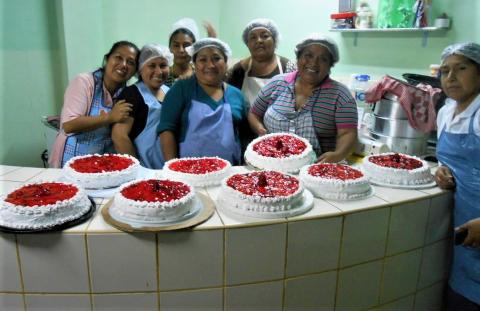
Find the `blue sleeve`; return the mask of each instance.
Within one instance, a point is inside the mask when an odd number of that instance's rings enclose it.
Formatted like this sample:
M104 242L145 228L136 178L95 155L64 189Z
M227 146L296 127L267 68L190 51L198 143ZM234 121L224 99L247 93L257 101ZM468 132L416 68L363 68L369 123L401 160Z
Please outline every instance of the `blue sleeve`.
M246 108L248 104L246 100L240 90L228 84L226 94L226 98L230 105L232 110L232 118L234 123L238 123L246 119Z
M184 91L186 84L187 80L179 80L169 89L162 104L161 118L157 131L159 134L165 131L171 131L178 137L181 131L182 117L187 101L185 92Z

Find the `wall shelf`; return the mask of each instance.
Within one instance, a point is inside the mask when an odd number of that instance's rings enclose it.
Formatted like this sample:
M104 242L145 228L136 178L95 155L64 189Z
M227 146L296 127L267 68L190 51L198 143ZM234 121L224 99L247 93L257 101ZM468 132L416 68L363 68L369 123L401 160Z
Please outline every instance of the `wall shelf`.
M357 46L358 33L401 33L399 32L408 33L422 33L422 47L426 47L428 39L428 34L432 32L437 32L446 31L446 28L430 27L424 27L422 28L380 28L358 29L332 29L328 30L331 32L354 33L354 46Z

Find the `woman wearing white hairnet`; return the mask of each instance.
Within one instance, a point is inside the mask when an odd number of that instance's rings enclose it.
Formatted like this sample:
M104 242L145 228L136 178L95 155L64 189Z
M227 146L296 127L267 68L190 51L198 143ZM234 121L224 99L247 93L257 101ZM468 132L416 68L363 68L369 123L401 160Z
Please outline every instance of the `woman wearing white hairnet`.
M259 92L249 112L248 117L251 127L257 135L279 132L291 132L308 139L316 153L320 162L339 162L347 156L356 141L357 135L357 111L356 104L347 87L329 77L330 71L334 64L339 60L338 49L335 43L330 39L319 34L312 34L297 44L295 51L297 58L298 71L276 76Z
M191 58L186 51L186 48L190 46L198 40L200 39L197 24L192 18L182 18L174 23L169 38L169 48L174 57L173 64L170 68L170 72L166 82L164 83L168 86L171 87L176 80L180 78L188 78L193 74L194 68L191 62ZM207 32L208 37L216 37L216 32L212 25L208 22L204 22L204 26Z
M480 45L473 43L463 43L449 46L442 52L440 72L442 88L448 97L446 104L440 110L437 119L438 136L437 151L437 156L441 164L435 175L437 184L443 189L455 189L454 223L456 234L465 233L465 239L458 245L454 247L454 255L447 296L447 310L480 310L480 139Z
M277 26L273 20L262 18L252 20L248 23L243 32L242 37L243 41L248 48L250 53L250 57L244 59L235 64L228 74L227 82L236 87L241 89L249 104L252 104L261 88L275 75L290 72L296 70L296 65L288 59L275 54L275 50L278 44L280 35Z
M126 88L121 94L119 98L123 99L132 104L132 111L129 117L124 121L113 125L112 132L112 138L115 148L118 153L126 153L138 158L142 166L154 169L159 169L163 167L164 161L161 150L159 138L156 131L158 125L160 121L162 107L162 103L169 88L164 84L167 78L169 71L169 67L172 63L173 56L170 52L167 47L154 44L150 44L144 46L141 50L139 59L138 82L133 85Z
M238 89L223 82L223 79L227 69L227 60L231 55L231 51L228 45L220 40L212 38L205 38L198 41L188 49L195 67L195 74L190 78L177 81L172 87L166 97L163 107L161 121L158 128L160 135L163 154L166 161L178 157L190 157L217 156L229 161L234 165L240 163L241 157L238 130L238 125L244 121L246 116L244 97Z

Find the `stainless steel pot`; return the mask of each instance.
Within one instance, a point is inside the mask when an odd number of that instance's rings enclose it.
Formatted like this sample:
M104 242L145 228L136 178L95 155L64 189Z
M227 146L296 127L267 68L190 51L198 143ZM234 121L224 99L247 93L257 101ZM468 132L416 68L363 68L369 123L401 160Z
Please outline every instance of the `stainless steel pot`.
M376 140L381 142L388 146L392 152L397 152L407 154L420 156L425 154L426 150L427 142L426 138L410 138L390 137L373 133L370 133L371 137Z
M385 118L394 119L408 119L405 111L403 107L397 100L397 97L388 93L387 92L381 100L375 103L373 110L374 115ZM390 98L386 97L389 96Z
M374 115L370 131L375 134L397 138L421 138L426 140L428 133L427 134L421 131L415 129L411 127L407 119L393 119L385 118Z

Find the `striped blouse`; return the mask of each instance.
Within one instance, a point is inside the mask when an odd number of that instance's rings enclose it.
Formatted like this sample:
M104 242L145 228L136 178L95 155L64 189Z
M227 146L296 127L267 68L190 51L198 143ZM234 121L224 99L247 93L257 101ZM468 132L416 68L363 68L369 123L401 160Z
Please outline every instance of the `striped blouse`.
M336 142L337 129L348 128L357 128L358 117L356 103L349 91L347 87L340 83L327 77L321 85L315 89L312 94L308 99L307 103L302 109L310 110L312 116L315 132L321 147L322 153L335 150ZM294 86L298 71L295 71L290 73L278 75L272 79L269 83L260 90L255 101L251 107L250 112L263 119L267 109L272 109L288 118L293 115L299 115L295 113L295 95Z

